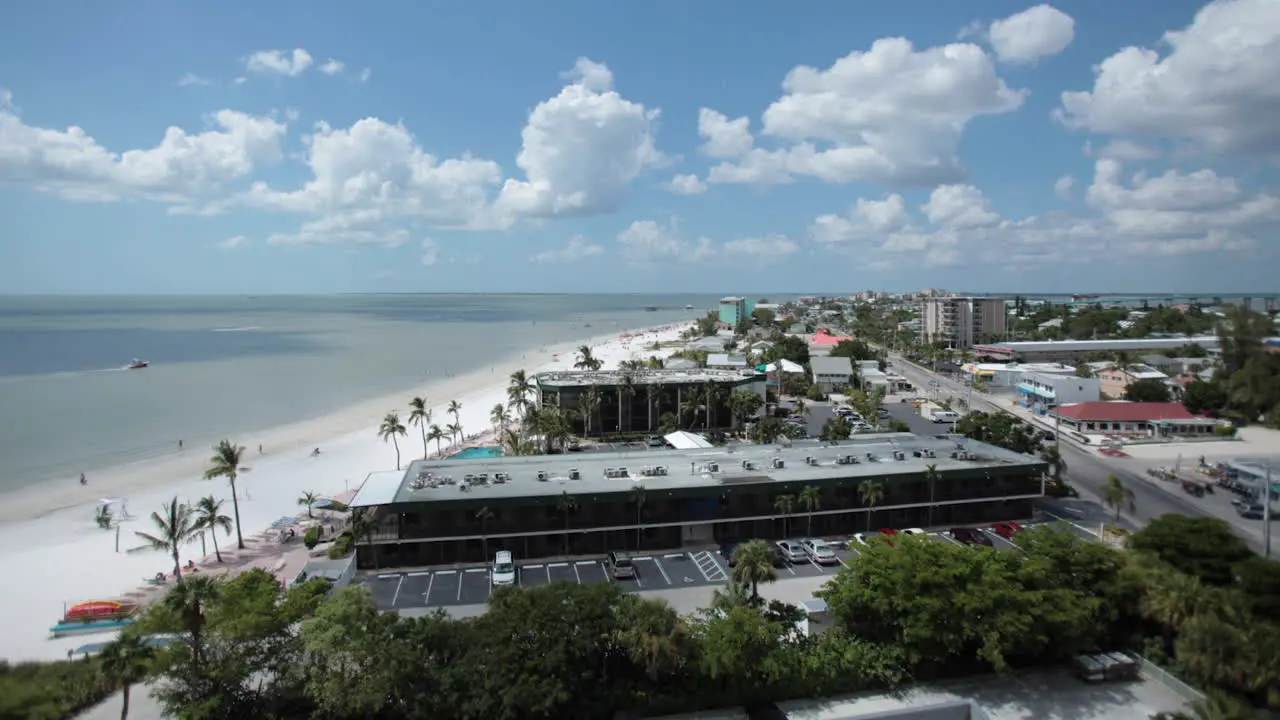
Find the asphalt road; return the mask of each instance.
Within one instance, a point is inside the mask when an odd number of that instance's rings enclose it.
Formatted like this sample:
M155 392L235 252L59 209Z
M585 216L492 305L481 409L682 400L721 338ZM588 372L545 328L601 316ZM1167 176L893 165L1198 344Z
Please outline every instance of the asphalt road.
M1066 478L1083 496L1077 500L1059 502L1056 506L1071 509L1074 517L1088 521L1114 521L1114 511L1103 506L1100 499L1109 475L1117 475L1134 494L1134 508L1121 513L1121 524L1139 528L1152 519L1167 514L1214 517L1189 499L1181 498L1150 486L1146 479L1124 469L1115 467L1096 455L1070 442L1062 442L1059 450L1067 466ZM930 380L936 380L941 394L969 398L968 388L956 382L921 369L903 360L900 356L890 355L896 370L918 387L928 389ZM984 393L972 392L973 409L983 411L1006 411L1005 407L995 404ZM889 402L885 405L897 416L893 403ZM919 424L912 424L913 433ZM920 417L921 422L933 425Z

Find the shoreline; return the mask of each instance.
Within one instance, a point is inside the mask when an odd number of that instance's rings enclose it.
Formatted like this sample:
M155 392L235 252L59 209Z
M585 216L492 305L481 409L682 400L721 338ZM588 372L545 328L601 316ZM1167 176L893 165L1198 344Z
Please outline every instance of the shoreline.
M173 568L162 552L132 552L139 544L135 531L152 531L151 513L172 497L189 504L208 494L223 500L223 514L232 515L229 484L223 479L207 481L202 478L213 450L189 445L181 454L89 472L86 488L70 477L63 485L41 484L24 507L19 497L29 493L24 487L3 495L8 501L0 512L0 556L22 584L23 592L0 595L0 612L13 627L0 648L0 658L13 661L62 658L71 649L85 643L110 640L109 634L49 641L47 630L64 604L138 594L145 579ZM290 580L300 568L283 558L301 547L298 543L276 544L263 540L273 522L303 512L296 500L306 490L328 499L358 490L370 472L395 468L395 450L375 435L380 419L389 411L399 412L404 422L412 396L425 395L433 412L432 423L444 426L454 420L444 410L452 399L462 403L460 417L465 436L458 443L442 442L446 454L493 436L488 414L496 402L505 402L509 375L520 368L531 374L549 369L571 367L576 347L586 344L610 367L627 358L668 355L669 351L645 351L644 346L677 333L688 325L687 321L633 329L622 329L513 355L488 367L449 378L439 378L392 395L381 396L313 418L232 440L246 446L244 470L236 485L242 532L256 564L266 562L268 571ZM212 563L212 543L202 553L199 539L182 549L182 563L195 559L207 572L233 572L248 557L237 551L234 534L217 536L226 563ZM112 532L96 527L92 511L102 497L127 497L129 513ZM421 434L415 426L399 441L401 466L423 455ZM253 451L260 440L265 447L262 456ZM310 448L321 447L321 457L311 457ZM437 447L433 441L427 449L433 455ZM623 335L642 337L640 343Z

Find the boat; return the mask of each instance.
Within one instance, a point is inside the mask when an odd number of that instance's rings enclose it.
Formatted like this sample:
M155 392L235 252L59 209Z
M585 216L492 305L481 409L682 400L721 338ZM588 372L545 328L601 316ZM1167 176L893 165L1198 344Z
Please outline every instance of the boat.
M149 367L149 362L135 358L135 359L126 366L126 369L143 369Z
M643 309L648 312L655 312L659 310L660 309L656 306L647 306Z
M135 623L133 616L139 608L134 603L111 600L94 600L74 604L67 608L62 619L49 630L54 638L71 635L100 633L122 628Z
M694 309L693 305L689 304L688 303L685 307L686 310L690 310Z
M61 622L50 628L52 638L58 638L70 636L108 632L124 628L135 623L133 617L113 620L101 620L85 622Z

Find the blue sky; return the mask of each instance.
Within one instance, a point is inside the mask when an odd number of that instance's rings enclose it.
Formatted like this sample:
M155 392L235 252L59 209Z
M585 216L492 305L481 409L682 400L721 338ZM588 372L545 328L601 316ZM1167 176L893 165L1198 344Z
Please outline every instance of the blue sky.
M0 292L87 293L441 291L819 292L936 287L973 291L1274 291L1280 207L1275 171L1280 152L1280 0L1079 2L1067 3L916 1L893 3L370 3L298 2L209 4L87 1L19 4L8 9L0 72Z

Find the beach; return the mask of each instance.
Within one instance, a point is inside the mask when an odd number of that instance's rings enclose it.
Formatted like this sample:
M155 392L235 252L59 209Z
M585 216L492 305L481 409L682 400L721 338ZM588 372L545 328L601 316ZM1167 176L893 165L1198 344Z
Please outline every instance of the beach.
M163 552L126 552L141 544L134 531L153 531L150 514L174 496L188 505L209 494L224 501L224 513L232 515L229 485L224 479L203 480L212 449L187 443L180 452L116 467L86 470L87 486L71 481L53 491L47 485L24 487L8 493L0 513L0 556L14 581L0 603L8 627L0 648L0 659L61 659L74 647L111 638L107 633L50 640L48 629L60 618L65 606L82 601L119 598L130 592L160 594L161 589L142 590L144 579L172 571L172 563ZM454 399L463 405L458 417L468 437L492 431L489 418L493 405L505 403L509 374L521 368L531 375L543 370L572 368L578 345L587 344L608 369L627 359L669 354L644 349L653 342L674 339L685 325L670 323L655 329L620 332L525 351L506 360L449 377L440 377L312 419L229 439L245 447L242 473L237 482L241 523L246 542L255 537L254 564L276 571L285 579L297 571L298 543L273 548L260 540L273 521L306 512L296 501L304 491L331 498L355 491L370 472L396 469L394 446L377 438L377 427L387 412L397 412L407 427L408 401L417 394L426 397L435 423L444 426L454 421L445 409ZM132 519L122 522L118 532L97 527L92 517L100 499L124 498ZM424 454L421 432L412 425L399 441L402 465ZM206 545L210 558L203 559L198 540L184 549L183 562L192 559L211 572L212 544ZM217 538L224 553L235 547L235 534ZM288 549L294 556L291 562L280 562Z

